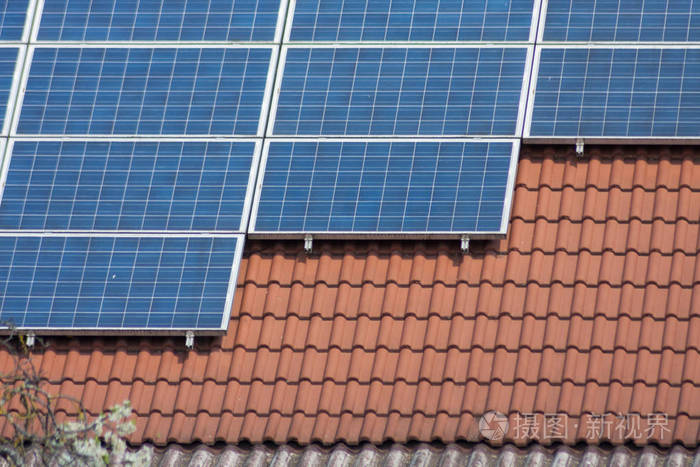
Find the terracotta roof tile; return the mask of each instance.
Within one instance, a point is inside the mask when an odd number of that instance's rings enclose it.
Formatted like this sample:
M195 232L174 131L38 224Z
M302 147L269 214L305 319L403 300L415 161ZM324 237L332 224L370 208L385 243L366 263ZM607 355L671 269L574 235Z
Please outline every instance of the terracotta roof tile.
M698 446L700 421L700 155L693 148L616 146L587 148L585 159L579 159L569 147L530 147L522 149L508 238L473 242L470 254L462 255L454 241L317 241L308 256L298 241L248 241L227 335L214 338L198 338L195 349L186 352L180 338L48 338L48 348L36 351L36 362L51 388L79 399L92 414L128 397L136 413L133 442L264 442L332 443L479 440L478 418L487 410L500 410L514 421L517 414L563 412L573 426L564 442L626 442L617 435L588 440L585 427L591 415L665 412L671 433L633 442ZM507 440L526 445L527 440L509 431ZM13 362L0 352L0 367L7 370ZM59 403L61 413L76 413L66 401ZM534 437L544 445L553 440Z

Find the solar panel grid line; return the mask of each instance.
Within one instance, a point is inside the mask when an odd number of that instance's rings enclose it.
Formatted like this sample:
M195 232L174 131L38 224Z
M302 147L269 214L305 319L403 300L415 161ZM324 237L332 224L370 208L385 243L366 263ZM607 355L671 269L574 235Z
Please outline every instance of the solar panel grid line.
M0 318L2 322L12 321L18 329L28 329L44 334L61 334L78 331L84 334L133 334L172 335L191 330L201 335L217 335L225 332L229 319L242 252L245 235L135 234L27 232L0 232L0 270L4 271L0 285ZM193 305L197 301L220 302L222 311L203 313L201 308ZM160 275L172 278L179 271L181 280L176 293ZM149 312L134 313L133 306L149 306ZM75 287L75 279L69 280L76 272L80 273L79 287ZM128 319L143 321L146 316L145 324L124 321ZM24 251L16 247L20 242L25 244ZM125 295L119 292L126 287L130 291ZM174 305L187 297L188 303ZM67 253L71 258L70 263L64 263ZM118 254L120 263L111 265ZM30 271L34 280L25 279ZM124 274L130 275L127 282L122 279ZM18 251L23 254L21 259L15 257ZM206 270L202 271L203 261L207 262ZM181 290L182 284L186 284L189 290ZM150 283L151 293L144 294ZM169 244L176 249L164 249ZM32 305L31 317L27 308ZM210 262L216 257L216 266ZM56 254L62 255L57 263ZM111 266L106 268L106 258ZM139 273L138 282L133 279ZM177 317L179 324L173 322Z
M690 117L695 114L700 115L699 92L686 77L690 71L700 63L696 57L700 52L700 44L679 44L663 42L652 46L622 43L608 44L546 44L536 47L532 90L536 98L529 98L524 137L530 143L562 142L575 142L578 138L591 143L642 142L657 144L696 144L700 136L700 122ZM559 99L579 93L582 97L594 93L605 93L605 102L599 105L603 113L597 118L603 126L600 130L591 131L589 117L585 118L582 112L593 104L579 104L577 131L539 130L533 128L534 121L543 110L537 100L538 86L553 78L557 78L560 88L552 94L558 99L546 105L551 108L553 124L561 123L560 112L570 113L572 104L562 105ZM569 62L566 54L576 50L584 52L588 58L575 61L584 70L577 77L587 87L576 90L561 89L564 77L576 77L564 69L571 70L574 62ZM562 54L561 62L557 60L559 72L553 75L555 62L547 62L548 70L547 78L542 78L543 54L550 54L559 50ZM607 84L603 90L599 71L600 66L617 67L618 72L606 74ZM619 116L610 117L612 109L618 112L628 109L623 123ZM670 108L669 103L675 92L680 96ZM589 77L588 72L595 67L597 75ZM611 129L624 123L625 129ZM610 100L614 95L618 97L611 105ZM640 67L644 68L644 74L638 75ZM609 58L602 58L601 54L609 53ZM627 51L626 57L619 57L623 51ZM642 119L641 110L648 118ZM629 81L629 85L624 85L623 80ZM665 102L659 101L662 97L667 98ZM593 89L592 79L597 83ZM573 122L569 115L566 121ZM642 101L649 102L641 107ZM629 93L629 99L622 99ZM675 51L677 56L669 56ZM672 119L669 112L675 113ZM625 105L620 99L628 101Z
M112 136L197 138L208 137L260 137L266 123L268 103L272 93L271 82L275 67L269 65L277 60L277 47L259 44L230 44L225 47L203 44L183 44L177 47L155 43L148 46L132 45L116 48L94 43L78 46L55 43L53 48L48 44L30 45L27 53L26 66L21 75L22 89L16 105L18 109L12 121L10 134L16 136L44 135L50 137L66 135L104 138ZM83 81L81 93L94 93L91 103L75 102L72 98L60 105L47 103L50 96L64 91L50 87L54 83L63 86L53 71L45 71L46 63L54 67L59 64L64 67L63 74L69 73ZM164 67L171 67L168 77L141 72L137 77L143 84L143 90L124 90L127 68L143 65L144 56L150 53L148 69L154 60ZM122 114L130 112L136 106L130 102L122 106L118 104L125 93L131 98L140 92L142 101L148 97L154 102L149 112L163 113L147 120L117 118ZM180 87L191 78L193 88L183 91L178 88L178 95L189 91L190 104L177 112L179 119L165 118L183 105L174 101L170 87ZM212 101L214 93L222 86L229 86L237 79L247 88L240 96L227 92L228 97L220 103ZM114 76L102 74L115 67L121 67L121 83L118 91L118 100L113 102L113 91L99 86L113 86ZM208 83L209 76L199 74L198 69L210 65L218 67L216 83ZM36 99L44 95L43 101L31 104L36 115L24 117L25 129L21 128L28 98ZM239 113L244 106L248 113L257 112L257 118L233 119L232 106ZM166 101L159 103L157 96L163 92L157 88L166 77L169 94ZM76 62L67 68L67 63L58 59L58 55L74 52ZM102 109L106 115L115 114L110 118L103 120L92 120L92 113ZM63 121L63 131L45 132L44 126L56 126ZM63 114L62 119L45 120L43 116L48 112ZM175 74L176 67L193 67L189 75ZM110 101L96 101L99 92L110 94ZM224 67L237 67L236 74L222 74ZM217 85L215 90L196 88L213 84ZM137 86L138 82L130 74L129 81L131 86ZM86 111L77 112L74 106L88 107ZM260 101L251 101L245 93L254 95ZM200 54L195 61L190 55L197 50ZM222 61L212 56L217 53L224 55ZM91 120L75 120L75 115L83 119L87 115ZM197 92L200 97L197 101L190 101ZM96 63L100 66L94 70L89 68ZM76 93L74 86L69 88L71 93ZM251 62L261 70L256 71ZM113 133L105 133L104 127ZM95 58L101 52L101 58Z
M440 239L459 238L463 235L468 235L472 238L497 238L506 232L510 210L509 201L512 197L519 147L519 139L438 138L427 139L385 138L368 138L364 140L353 138L303 138L268 138L265 142L259 170L261 175L258 179L248 234L249 238L302 238L309 233L318 238L338 239L343 238L387 238ZM407 208L416 209L410 198L420 192L429 197L428 206L419 208L424 213L419 216L427 216L424 222L434 222L445 216L443 204L452 202L451 215L457 219L457 206L472 204L484 205L479 201L465 203L468 198L460 201L458 195L438 192L448 190L472 187L475 168L481 184L479 198L484 195L483 190L492 183L493 178L498 173L499 181L496 189L503 191L503 200L496 203L504 209L499 213L498 222L489 222L493 226L488 229L469 229L440 230L427 228L422 230L404 228L410 225L405 220L417 215L406 216ZM354 225L369 214L361 210L363 203L380 203L378 209L383 212L395 208L397 203L401 205L404 230L383 230L375 225L375 230L347 229L330 229L326 223L327 229L310 228L292 229L284 227L281 223L297 222L284 206L288 203L298 207L298 196L305 190L302 216L305 224L323 220L324 216L328 216L326 222L336 222L348 215L339 213L352 207L353 213L351 217ZM450 182L445 182L446 170L435 165L432 169L426 166L419 170L413 170L399 177L409 177L397 185L397 172L379 167L371 168L382 163L376 157L386 157L384 164L392 165L396 170L402 170L400 164L406 164L406 147L394 150L398 146L413 145L413 149L408 148L412 158L409 166L421 167L421 164L430 164L430 149L424 145L436 142L444 153L431 163L455 164L455 157L461 157L458 168L451 167ZM462 151L479 150L475 145L483 146L508 143L507 157L495 150L494 157L507 158L507 164L494 166L489 169L489 184L484 182L490 156L488 152L478 157L483 157L483 166L473 166L475 162L468 168L461 165L472 156L465 153L459 156L453 151L462 144ZM280 160L275 160L275 165L268 170L271 154L270 145L284 143L295 145L307 143L314 145L314 155L300 156L292 148L286 169L278 167ZM276 205L275 210L279 209L279 216L275 222L275 227L270 228L269 220L261 221L264 203L278 203L265 194L265 187L271 190L276 190L280 183L286 187L284 195L277 201L283 204ZM328 166L328 161L321 151L320 145L336 143L342 147L334 167ZM318 203L331 204L329 214L322 214L319 208ZM287 173L284 179L296 176L296 182L291 184L278 178L283 173ZM389 144L389 148L378 148L376 143ZM433 169L431 182L421 179L429 175ZM350 191L348 182L355 186L354 196ZM368 153L370 145L375 145L374 152ZM490 187L489 196L493 197L495 192ZM352 161L360 156L364 162ZM329 184L328 176L336 180ZM382 218L385 214L378 214L377 220ZM458 196L451 201L447 200L451 196ZM279 149L287 154L288 148ZM397 191L408 190L403 195ZM309 168L308 164L314 164L314 169ZM499 170L508 173L501 176ZM303 165L307 163L307 168L302 170ZM442 178L437 182L438 173ZM332 192L325 194L329 187ZM387 180L391 172L392 180ZM439 206L440 211L432 211ZM310 209L317 210L312 215ZM354 179L360 176L363 181ZM336 164L343 164L344 169ZM334 154L335 149L329 149ZM362 151L362 157L357 151ZM382 182L376 177L383 178ZM411 190L417 190L410 194Z
M262 144L260 139L213 139L179 140L113 138L109 139L47 138L38 139L11 138L0 176L0 230L21 231L144 232L246 233L252 202L252 188L256 179ZM13 154L15 145L22 145L17 154ZM11 169L14 177L7 181ZM168 213L162 210L167 203ZM147 179L147 185L138 182Z
M482 44L478 47L464 46L457 47L453 44L431 44L430 47L410 46L403 44L384 44L380 47L370 44L358 45L354 44L326 43L318 43L310 47L299 45L283 45L280 57L280 65L277 70L277 74L275 82L275 90L272 97L271 109L266 137L283 136L307 136L316 135L328 137L379 137L404 136L429 137L442 136L456 138L468 136L481 137L501 137L520 136L524 114L523 97L527 92L525 77L529 76L529 64L532 63L533 46L524 47L518 44L511 43L503 44ZM288 129L281 133L277 131L276 127L280 101L286 68L289 63L289 54L291 50L298 54L307 49L311 57L318 50L333 50L335 54L340 50L351 50L353 49L359 53L365 54L374 51L383 55L393 49L401 49L411 54L417 51L428 51L432 54L440 50L449 49L465 54L470 51L487 54L489 50L500 50L505 54L509 55L508 59L501 57L499 61L508 61L510 65L519 67L517 73L511 68L507 69L509 74L497 78L507 80L512 87L516 82L510 83L510 80L518 80L517 92L514 88L506 90L512 101L508 101L504 95L500 95L500 100L493 96L495 106L497 102L504 107L500 111L505 112L508 107L513 107L512 116L512 121L504 122L497 121L491 122L474 122L472 126L482 126L481 132L471 134L469 130L444 134L437 133L434 129L424 132L417 130L413 133L391 133L381 132L370 129L364 132L349 133L346 129L345 133L331 132L322 129L319 133L300 133L295 130L291 133ZM475 79L486 79L476 74L483 68L487 72L487 67L484 63L492 63L494 58L486 58L484 62L474 64L473 76L466 74L457 78ZM353 79L352 85L354 90L355 84L354 80L362 78L357 73L357 68L353 68L355 74L348 77ZM345 92L353 89L338 89L338 82L334 81L334 93ZM307 67L305 83L309 76L309 68L312 58L307 58ZM494 129L495 126L507 126L511 129L507 133L503 129ZM403 67L415 64L404 57ZM522 51L523 57L516 57L516 52L509 52L515 49ZM452 127L460 120L455 117L450 119ZM327 124L328 120L322 120L319 125L329 127L333 125ZM424 125L435 127L435 122L426 121ZM399 122L397 114L392 125L396 126ZM298 99L291 99L297 105L302 105ZM330 62L319 61L318 64L333 63L332 58ZM301 97L307 92L305 88L301 90ZM372 116L363 121L375 121ZM300 91L292 89L288 93L297 93ZM325 108L323 115L327 114L327 105L324 104ZM441 124L443 128L448 123L444 120ZM382 57L379 62L379 66L384 64ZM429 58L426 64L435 63ZM489 126L491 130L484 131L485 126ZM423 80L431 78L427 73ZM478 92L483 93L484 91L481 87ZM418 117L419 127L422 120ZM431 91L443 91L439 90L431 88ZM301 121L296 121L297 128ZM401 75L402 83L405 76ZM482 65L477 69L476 64ZM326 91L331 90L329 85ZM329 73L334 73L330 68ZM464 124L469 126L469 121ZM495 130L497 133L489 133ZM402 69L403 74L406 69ZM376 94L379 95L379 89ZM368 63L376 63L371 61ZM482 107L486 107L485 103ZM347 125L349 121L344 123ZM317 90L312 90L317 93Z
M417 10L415 1L393 2L377 5L387 8L376 11L371 9L372 0L361 2L351 2L341 0L339 6L317 0L292 0L290 4L290 11L287 17L283 43L306 44L326 42L345 43L391 43L414 44L451 43L469 44L511 42L534 42L536 35L532 27L535 23L535 12L539 12L541 0L508 2L471 2L463 0L461 5L435 0L435 9L430 11ZM300 12L298 17L314 15L313 26L305 26L295 27L296 12ZM507 17L499 27L486 22L490 12L492 18ZM433 16L432 25L422 24L416 19L421 16ZM344 26L348 21L352 21L358 16L363 17L360 25ZM473 19L466 15L477 15L482 11L479 27L473 23ZM309 10L297 10L299 3L306 3L305 8L311 8L316 6L315 15ZM319 26L319 17L325 17L325 23L334 23L335 27ZM509 35L511 21L517 23L517 33ZM312 30L310 37L299 30L305 27ZM513 3L518 3L517 13L513 13ZM403 23L395 27L392 34L392 22ZM530 25L521 24L523 18L530 21ZM532 4L528 10L522 10L525 4ZM503 12L495 12L495 8L504 8ZM406 17L410 18L410 24L406 25ZM377 36L380 31L384 31L381 37ZM430 33L431 38L426 38L426 33ZM369 29L374 34L366 34ZM383 20L382 26L376 23ZM330 34L333 28L336 34ZM324 6L328 9L321 12Z
M265 0L216 2L209 0L207 13L186 10L191 6L189 1L177 2L166 0L127 2L116 0L91 1L89 9L85 12L83 3L75 0L38 0L40 20L30 36L33 43L50 43L79 44L96 43L120 45L132 43L152 44L159 43L174 45L182 43L194 43L218 45L237 44L279 44L282 39L281 30L284 23L288 0ZM113 7L111 11L100 10L111 3ZM175 25L172 20L178 17L180 21ZM202 22L202 15L207 18ZM78 11L70 10L77 7ZM213 9L211 3L216 3Z

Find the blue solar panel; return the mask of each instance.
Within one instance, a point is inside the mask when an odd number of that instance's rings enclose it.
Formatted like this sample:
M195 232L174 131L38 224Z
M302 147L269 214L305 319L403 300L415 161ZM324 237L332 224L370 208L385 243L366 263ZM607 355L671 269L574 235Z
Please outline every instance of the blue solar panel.
M21 134L64 134L115 135L132 134L173 135L257 135L271 52L269 48L37 48L34 52L17 132Z
M22 39L23 32L29 0L0 0L0 40L4 40L17 41Z
M55 236L0 236L0 323L14 323L16 327L67 329L85 328L152 329L221 329L228 321L227 298L230 292L234 264L243 241L241 237L77 237Z
M504 219L508 212L509 176L513 176L511 166L514 159L513 142L387 141L274 141L269 144L253 232L300 233L461 233L466 232L503 233Z
M273 134L279 135L515 135L527 52L524 48L288 48L277 106Z
M582 49L542 48L530 132L530 136L597 136L620 137L698 137L700 131L700 49L660 49L604 48Z
M530 34L533 0L485 0L477 2L469 0L409 0L394 2L383 0L298 0L295 7L290 39L294 41L385 41L528 41Z
M255 142L103 142L17 141L14 145L0 205L0 229L161 231L168 230L199 231L242 231L248 187L255 151Z
M144 0L134 1L112 0L45 0L38 35L38 40L103 41L150 41L154 40L175 41L273 41L275 36L280 0Z
M653 0L649 1L631 0L548 0L547 12L543 39L549 41L700 41L700 2L693 0Z

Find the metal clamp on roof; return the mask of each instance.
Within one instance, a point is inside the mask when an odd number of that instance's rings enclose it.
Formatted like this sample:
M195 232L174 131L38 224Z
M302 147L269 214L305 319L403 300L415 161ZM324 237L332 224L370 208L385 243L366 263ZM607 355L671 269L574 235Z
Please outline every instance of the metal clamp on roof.
M584 153L584 141L581 137L576 140L576 153L578 157L582 157Z
M313 239L312 235L308 234L304 237L304 250L306 254L310 254L312 252L313 244Z
M29 348L33 348L35 344L36 338L36 337L35 333L30 331L26 335L26 346Z
M462 254L468 254L469 252L470 238L466 235L461 236L461 241L460 246Z
M191 331L187 331L185 335L185 347L188 349L192 349L194 345L194 333Z

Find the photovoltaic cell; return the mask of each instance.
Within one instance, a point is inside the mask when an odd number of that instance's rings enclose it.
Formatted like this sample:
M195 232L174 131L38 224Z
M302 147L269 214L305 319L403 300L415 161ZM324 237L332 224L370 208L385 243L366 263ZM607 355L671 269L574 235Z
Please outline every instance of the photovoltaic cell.
M17 132L21 134L112 135L138 134L163 135L257 135L271 52L269 48L37 48L34 52Z
M253 232L372 233L500 232L506 204L509 169L513 156L513 142L393 141L272 141L269 146Z
M273 135L515 135L527 49L521 48L288 48L277 104Z
M274 40L280 0L141 0L137 1L109 0L45 0L37 39L42 40L94 41L269 41Z
M700 0L649 0L645 1L635 0L549 0L547 10L543 39L550 41L700 41Z
M221 329L236 250L241 238L195 237L77 237L55 236L1 236L0 241L0 322L12 322L17 327L44 328L195 329Z
M255 149L254 142L136 142L16 141L14 145L0 205L0 229L154 231L176 230L189 231L241 231L247 190Z
M23 32L29 0L0 0L0 40L17 41L21 40Z
M533 4L533 0L487 0L476 2L469 0L412 0L398 1L376 0L297 0L290 35L291 41L468 41L527 41L529 37Z
M542 48L530 132L530 136L596 136L619 137L698 137L700 131L700 49L564 48Z

